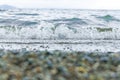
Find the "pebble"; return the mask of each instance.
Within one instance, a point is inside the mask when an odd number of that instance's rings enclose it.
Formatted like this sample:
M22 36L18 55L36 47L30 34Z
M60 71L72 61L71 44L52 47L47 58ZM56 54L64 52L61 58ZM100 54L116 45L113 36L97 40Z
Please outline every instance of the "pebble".
M97 52L93 53L81 52L69 52L57 51L59 50L48 52L50 51L35 51L37 50L32 51L28 51L25 49L21 49L23 50L15 51L17 50L8 51L0 50L0 53L2 53L0 60L0 80L109 80L107 79L114 80L120 80L120 77L117 75L120 75L120 58L117 56L120 56L120 55L116 53L117 54L109 53L105 53L105 55L98 55ZM27 55L26 53L27 51ZM103 54L102 52L101 54ZM4 53L6 54L3 54Z

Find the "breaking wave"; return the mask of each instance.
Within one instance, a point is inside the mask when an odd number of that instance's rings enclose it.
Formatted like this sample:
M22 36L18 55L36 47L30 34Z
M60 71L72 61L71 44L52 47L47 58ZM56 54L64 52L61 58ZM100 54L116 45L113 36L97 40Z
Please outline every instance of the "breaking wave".
M105 11L100 11L94 10L96 11L84 10L31 10L27 9L29 10L17 10L0 12L0 39L92 39L120 39L120 33L119 35L120 29L120 17L119 13L120 11L114 12L116 11L111 11L103 12ZM94 16L91 16L92 15Z

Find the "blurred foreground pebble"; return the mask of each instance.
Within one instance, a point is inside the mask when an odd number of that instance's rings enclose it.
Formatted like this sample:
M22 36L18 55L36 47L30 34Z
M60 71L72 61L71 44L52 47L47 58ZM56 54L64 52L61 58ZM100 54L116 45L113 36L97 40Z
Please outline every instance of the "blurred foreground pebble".
M50 52L46 51L17 51L15 50L11 51L7 51L1 50L0 53L0 80L120 80L120 53L98 53L76 52L70 52L54 51Z

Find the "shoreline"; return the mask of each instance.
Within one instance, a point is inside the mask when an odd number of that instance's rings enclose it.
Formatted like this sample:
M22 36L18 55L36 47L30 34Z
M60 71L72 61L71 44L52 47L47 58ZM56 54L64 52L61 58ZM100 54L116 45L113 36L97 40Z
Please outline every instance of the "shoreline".
M0 49L7 50L18 50L25 49L29 51L32 50L38 50L42 51L46 50L51 51L57 50L64 51L78 51L83 52L81 51L85 52L83 51L88 52L101 52L105 53L110 52L120 52L120 40L0 40Z

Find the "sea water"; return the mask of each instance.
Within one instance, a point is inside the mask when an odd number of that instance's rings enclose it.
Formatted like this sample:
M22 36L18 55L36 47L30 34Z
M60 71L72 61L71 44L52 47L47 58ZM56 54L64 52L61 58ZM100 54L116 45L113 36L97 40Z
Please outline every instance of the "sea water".
M116 52L120 51L120 15L120 11L118 10L91 10L67 9L16 9L12 10L0 10L0 49L22 49L24 48L30 50L36 49L37 50L53 50L82 51L91 51L110 52L108 51Z

